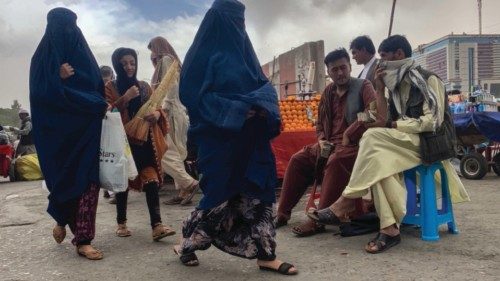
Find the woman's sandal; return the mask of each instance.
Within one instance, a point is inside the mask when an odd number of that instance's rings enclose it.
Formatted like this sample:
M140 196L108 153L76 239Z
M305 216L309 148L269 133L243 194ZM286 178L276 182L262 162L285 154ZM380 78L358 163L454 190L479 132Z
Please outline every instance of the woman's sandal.
M327 207L327 208L319 210L312 210L307 212L307 216L311 219L320 224L327 225L333 225L337 226L342 224L342 221L335 215L331 209Z
M176 234L176 232L168 227L160 223L159 223L154 226L152 234L153 241L157 242L162 239L168 236L171 236Z
M199 265L199 261L195 253L183 254L181 254L179 245L175 245L173 249L174 253L179 256L179 258L183 265L188 266L197 266Z
M90 260L99 260L103 259L103 254L100 250L96 249L89 245L86 246L88 246L93 249L86 250L86 251L81 249L86 245L79 245L81 246L77 246L76 250L79 256L82 256Z
M56 243L61 244L66 236L66 231L65 227L57 225L53 228L53 237L56 242Z
M292 232L299 237L307 237L320 233L325 232L325 230L326 230L324 225L315 224L315 226L310 226L315 222L306 222L302 224L292 228Z
M382 233L378 233L376 237L369 242L365 247L365 251L371 254L376 254L381 253L394 246L400 243L401 242L401 238L400 234L396 235L397 236L392 236ZM371 250L371 248L376 245L377 249L375 250Z
M131 236L131 231L127 228L126 224L118 224L118 226L116 232L116 236L121 237L127 237Z
M260 271L261 270L275 272L285 275L294 275L298 274L298 270L290 272L290 269L295 267L294 266L294 265L284 262L276 269L272 268L263 266L259 266Z
M196 183L189 187L187 191L188 193L187 197L184 198L180 203L180 205L184 206L192 203L192 199L197 191L199 187L199 182L196 182Z
M183 198L179 196L176 196L168 200L163 202L163 204L168 205L175 205L179 204L184 200Z

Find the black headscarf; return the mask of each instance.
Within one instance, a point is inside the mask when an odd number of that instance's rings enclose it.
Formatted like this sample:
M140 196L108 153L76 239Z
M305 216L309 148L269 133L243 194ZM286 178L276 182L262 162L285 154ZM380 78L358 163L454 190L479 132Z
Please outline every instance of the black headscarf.
M115 50L112 55L112 62L114 70L117 75L116 82L118 92L120 96L123 96L130 87L135 86L139 87L139 83L136 77L138 68L137 54L135 50L130 48L123 48L123 47ZM128 77L126 72L120 61L125 55L130 55L134 57L136 65L135 72L133 77ZM130 100L128 107L128 113L130 118L134 117L141 106L141 97L139 96Z

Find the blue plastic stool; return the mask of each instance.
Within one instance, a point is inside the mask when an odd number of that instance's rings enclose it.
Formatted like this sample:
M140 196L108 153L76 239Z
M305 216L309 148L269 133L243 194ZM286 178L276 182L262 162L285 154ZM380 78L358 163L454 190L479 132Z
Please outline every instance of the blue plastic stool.
M407 212L402 223L420 226L422 239L428 241L436 241L440 239L438 233L439 225L447 223L449 232L453 234L459 234L455 224L448 184L448 179L444 168L439 161L429 166L421 165L404 172L405 183L407 190ZM436 191L434 175L438 169L441 175L442 207L439 211L437 205ZM417 172L420 178L419 185L417 187Z

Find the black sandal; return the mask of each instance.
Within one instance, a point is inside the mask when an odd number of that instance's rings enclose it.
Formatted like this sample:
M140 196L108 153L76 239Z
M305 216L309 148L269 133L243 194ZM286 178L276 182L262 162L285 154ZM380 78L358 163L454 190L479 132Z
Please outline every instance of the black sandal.
M311 212L307 212L307 216L316 222L320 224L327 225L333 225L338 226L342 224L340 220L333 212L330 208L327 208L319 210L315 210Z
M401 238L400 234L396 235L397 236L392 236L382 233L378 233L377 236L368 243L365 248L365 251L371 254L376 254L381 253L394 246L400 243L401 242ZM371 244L374 244L377 248L378 249L374 251L368 249L372 247Z
M275 272L285 275L295 275L299 272L297 271L290 272L289 270L294 267L294 265L284 262L279 266L279 268L278 269L270 268L271 267L259 266L260 271L261 270Z
M199 265L199 261L195 253L181 254L174 246L174 253L179 256L179 258L183 265L188 266L197 266Z
M312 227L309 229L304 231L303 228L303 227L305 223L301 224L292 228L292 232L298 237L308 237L316 234L325 232L326 230L324 225L316 224L316 226Z

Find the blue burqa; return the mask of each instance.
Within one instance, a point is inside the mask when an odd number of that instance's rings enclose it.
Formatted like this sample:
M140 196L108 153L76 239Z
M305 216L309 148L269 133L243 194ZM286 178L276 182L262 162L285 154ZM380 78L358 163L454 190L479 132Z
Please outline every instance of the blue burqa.
M276 172L274 156L271 149L270 140L279 134L280 118L276 91L264 75L249 38L245 30L244 5L234 0L216 0L207 13L186 56L181 73L179 93L182 103L187 107L190 120L189 137L198 147L198 168L202 178L200 185L205 194L198 207L202 209L210 209L240 194L258 199L265 203L275 203ZM257 111L256 116L248 119L246 114L251 110Z
M104 86L97 63L86 41L76 23L77 15L66 8L57 8L50 11L47 16L47 25L45 33L31 60L30 75L30 99L32 116L34 140L43 174L50 193L48 211L58 223L66 224L69 214L69 205L73 204L87 189L90 185L99 183L99 153L102 119L107 105L104 98ZM62 80L59 73L60 66L65 63L69 63L74 69L75 74L67 79Z

